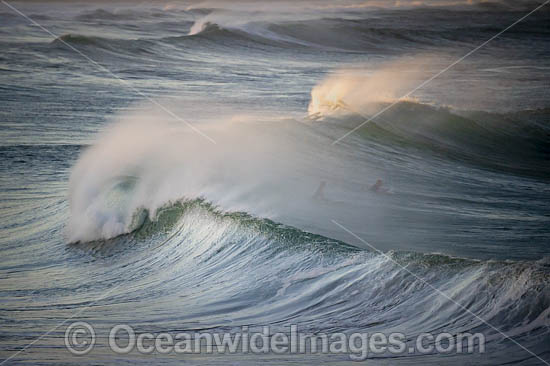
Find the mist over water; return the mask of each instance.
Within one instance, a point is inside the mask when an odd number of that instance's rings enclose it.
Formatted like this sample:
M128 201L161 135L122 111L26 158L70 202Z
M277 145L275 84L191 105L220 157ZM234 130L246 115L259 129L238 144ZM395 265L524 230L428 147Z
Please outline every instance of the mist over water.
M544 8L414 93L409 92L538 5L532 2L484 1L414 2L342 1L257 3L210 1L206 2L119 3L13 2L14 6L54 33L54 38L7 8L0 9L1 145L0 224L0 359L5 359L75 313L96 327L98 346L89 354L74 360L62 344L65 328L60 326L9 361L17 363L70 364L124 363L151 364L151 355L115 355L108 350L106 335L114 324L129 323L140 331L206 330L213 332L233 331L244 325L269 325L282 331L290 321L306 332L403 332L409 347L422 332L481 333L487 338L484 354L369 355L369 364L536 364L549 359L550 292L548 285L550 111L548 103L549 11ZM191 364L253 364L267 360L279 364L348 363L348 355L197 355L184 359ZM67 43L123 79L123 83L70 49ZM155 362L173 364L183 361L175 355L155 355ZM432 288L436 287L453 299L449 302ZM525 352L499 330L532 352ZM371 188L380 179L382 189Z

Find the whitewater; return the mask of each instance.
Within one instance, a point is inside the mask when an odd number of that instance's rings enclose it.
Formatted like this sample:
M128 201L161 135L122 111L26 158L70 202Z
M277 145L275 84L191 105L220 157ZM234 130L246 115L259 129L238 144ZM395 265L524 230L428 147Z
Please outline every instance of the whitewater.
M424 332L481 333L485 338L485 352L455 353L369 354L367 362L381 365L500 364L539 365L550 361L550 200L549 9L543 8L415 93L411 90L534 8L535 2L361 2L345 1L259 3L243 2L76 3L15 1L11 4L28 18L0 4L0 100L2 104L0 137L0 364L238 364L354 364L346 354L140 354L114 355L108 348L107 333L116 324L130 324L139 332L187 331L232 332L246 326L286 331L291 323L308 333L401 332L407 335L407 348ZM97 337L93 351L76 359L63 346L68 317L93 324ZM379 179L383 190L371 189ZM29 22L30 18L53 34Z

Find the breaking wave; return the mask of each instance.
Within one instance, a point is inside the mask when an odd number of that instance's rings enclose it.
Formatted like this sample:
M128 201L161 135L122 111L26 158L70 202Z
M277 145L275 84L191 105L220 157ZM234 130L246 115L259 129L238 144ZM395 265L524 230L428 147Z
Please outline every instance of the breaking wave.
M507 353L506 342L502 343L502 332L537 352L544 345L550 313L549 283L550 275L547 261L531 262L505 262L470 260L441 255L398 252L379 253L360 249L340 241L307 232L266 219L260 219L243 212L224 212L201 199L178 201L160 208L153 220L146 218L133 233L110 240L79 244L79 249L103 252L103 257L122 245L127 263L124 273L153 273L162 269L162 283L145 283L139 286L139 290L118 295L149 298L153 292L164 300L177 295L184 299L188 323L198 322L203 329L223 328L235 324L276 324L284 320L300 323L302 330L311 332L368 331L397 328L412 339L415 334L443 329L451 334L482 332L486 335L486 347L495 347ZM210 279L223 282L223 286L200 287L200 293L196 292L197 284ZM215 316L221 313L231 324ZM210 300L188 302L188 298ZM211 301L220 296L224 301Z

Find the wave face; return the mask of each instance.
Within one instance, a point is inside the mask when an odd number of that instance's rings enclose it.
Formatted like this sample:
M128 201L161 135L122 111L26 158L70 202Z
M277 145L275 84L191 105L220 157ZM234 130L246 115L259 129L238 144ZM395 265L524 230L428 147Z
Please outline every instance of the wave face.
M367 362L377 364L433 365L496 364L536 365L550 357L550 251L549 172L550 144L548 9L543 8L413 93L409 92L539 5L528 1L344 1L141 3L12 2L13 6L56 35L47 34L7 7L0 11L0 103L0 353L0 361L33 364L151 364L151 355L115 355L108 350L107 333L115 324L131 324L137 332L232 331L269 325L273 331L286 331L291 323L306 333L405 332L409 348L420 333L482 333L486 341L484 354L370 354ZM189 364L348 364L348 355L301 355L197 354L184 358ZM97 346L91 353L73 360L63 345L66 318L84 320L96 327ZM181 358L155 353L155 363L180 364ZM382 190L372 188L380 179Z
M548 288L549 270L546 262L526 263L487 262L448 257L443 255L393 252L384 255L374 252L362 250L339 241L309 233L268 220L255 218L245 213L226 213L201 200L179 202L159 209L155 221L147 221L131 235L135 237L152 236L163 230L169 235L159 248L159 258L168 262L169 273L177 273L179 268L190 266L194 272L202 273L200 282L212 275L219 276L227 281L222 288L212 288L207 291L222 291L228 296L214 296L220 298L234 298L232 302L241 304L235 312L218 309L200 309L205 313L229 315L232 321L271 324L293 315L300 324L308 324L311 331L385 329L398 324L408 333L419 333L426 325L433 330L448 326L452 332L493 331L478 318L456 304L445 301L427 285L426 281L449 294L453 294L469 305L468 309L491 324L511 334L524 335L527 340L537 342L538 335L547 336L545 326L550 318ZM262 273L260 277L245 279L243 271ZM194 274L185 283L185 288L193 288L193 281L200 279ZM210 324L202 317L197 320L206 328ZM178 255L181 250L185 250L187 261ZM226 310L234 307L225 303L220 305ZM255 300L258 293L262 293L260 304ZM189 258L199 258L193 263L186 263ZM265 314L262 304L269 307L269 313ZM419 276L422 280L412 276L408 270ZM435 319L429 314L440 314ZM169 293L178 291L166 288Z
M360 135L369 140L392 146L403 146L408 149L413 149L437 154L447 159L457 160L484 168L548 179L550 173L546 163L550 156L550 132L546 125L541 126L534 122L538 119L550 121L550 111L546 109L518 112L507 114L497 114L474 111L456 111L446 108L441 108L419 103L404 101L397 104L382 117L370 121L357 131ZM346 107L335 109L344 114L330 122L338 123L338 119L346 125L358 125L370 119L369 114L357 114ZM380 104L379 109L387 108L390 104Z

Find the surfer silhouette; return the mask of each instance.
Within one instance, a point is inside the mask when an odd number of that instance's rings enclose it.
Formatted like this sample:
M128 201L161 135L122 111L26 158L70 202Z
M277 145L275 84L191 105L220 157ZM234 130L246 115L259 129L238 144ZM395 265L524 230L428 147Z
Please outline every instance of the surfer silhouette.
M368 188L368 192L369 191L376 193L384 193L391 194L391 188L384 187L384 183L381 179L377 179L377 180L373 185ZM312 197L313 199L323 201L328 201L325 195L324 191L327 184L325 180L321 181L318 187L314 193Z
M326 185L326 181L321 181L318 187L313 196L313 198L317 200L321 200L326 201L326 198L324 194L324 189Z
M389 191L389 189L385 187L383 187L383 182L381 179L377 179L376 183L375 183L368 189L371 191L377 193L388 193Z

